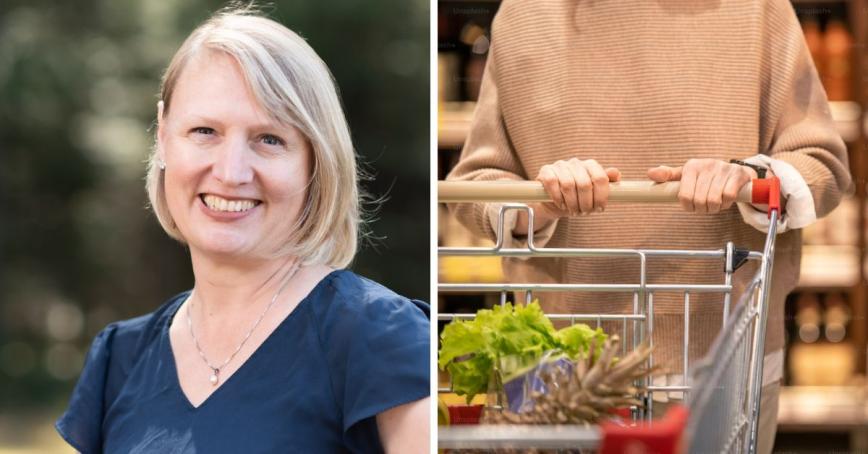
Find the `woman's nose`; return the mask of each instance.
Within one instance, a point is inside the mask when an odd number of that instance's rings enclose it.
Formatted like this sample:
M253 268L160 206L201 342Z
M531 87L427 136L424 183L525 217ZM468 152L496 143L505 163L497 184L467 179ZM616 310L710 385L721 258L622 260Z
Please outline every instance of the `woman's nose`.
M253 177L253 171L249 159L251 151L246 139L239 138L226 141L218 153L212 169L213 175L224 184L229 185L240 185L251 182Z

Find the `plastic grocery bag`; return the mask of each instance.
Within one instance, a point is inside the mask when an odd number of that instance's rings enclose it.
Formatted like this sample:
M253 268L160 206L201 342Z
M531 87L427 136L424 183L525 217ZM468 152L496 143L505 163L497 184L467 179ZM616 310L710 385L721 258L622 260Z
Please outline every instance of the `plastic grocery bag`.
M550 391L542 377L545 373L555 376L572 374L574 365L563 353L557 350L547 351L541 358L531 361L518 359L514 357L507 357L501 358L501 370L512 372L504 374L503 383L503 389L508 405L510 412L519 413L532 410L534 405L533 392L545 394Z

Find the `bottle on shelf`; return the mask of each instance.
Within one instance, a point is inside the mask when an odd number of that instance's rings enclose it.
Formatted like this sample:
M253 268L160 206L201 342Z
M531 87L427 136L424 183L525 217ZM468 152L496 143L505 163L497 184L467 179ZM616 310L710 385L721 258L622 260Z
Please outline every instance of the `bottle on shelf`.
M788 346L788 383L797 386L843 386L851 382L856 371L855 366L856 349L851 343L842 341L846 335L846 327L848 316L846 310L846 302L841 294L826 294L825 303L829 310L823 311L819 295L812 293L801 293L796 300L796 323L798 339ZM818 341L822 332L826 341Z
M824 334L827 341L834 343L841 342L846 337L847 325L850 319L850 309L843 295L839 293L834 293L827 296L825 303L824 322Z
M804 343L814 343L820 338L820 325L822 321L822 313L818 297L813 293L802 293L796 301L796 325L799 340Z

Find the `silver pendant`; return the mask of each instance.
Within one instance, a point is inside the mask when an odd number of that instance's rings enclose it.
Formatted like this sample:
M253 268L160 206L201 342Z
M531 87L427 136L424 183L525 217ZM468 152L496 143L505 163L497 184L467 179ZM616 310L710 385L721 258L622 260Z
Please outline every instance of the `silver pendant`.
M209 380L214 387L218 384L218 379L219 369L214 369L213 373L210 375Z

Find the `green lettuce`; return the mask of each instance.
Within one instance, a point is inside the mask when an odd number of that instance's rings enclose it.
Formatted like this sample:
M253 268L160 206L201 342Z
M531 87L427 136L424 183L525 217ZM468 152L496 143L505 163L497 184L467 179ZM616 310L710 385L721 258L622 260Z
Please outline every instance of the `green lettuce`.
M556 335L563 351L571 358L575 359L587 352L592 342L596 345L595 357L602 351L603 345L608 336L599 328L593 329L584 324L575 324L558 331Z
M588 352L593 341L600 347L607 337L599 328L595 330L583 324L577 324L557 331L535 300L526 306L508 304L478 311L475 318L467 321L457 319L447 325L442 332L438 364L441 370L449 371L452 381L452 389L456 394L466 396L468 404L475 395L486 392L495 365L504 357L510 357L515 364L528 364L538 360L547 352L558 351L573 359Z

